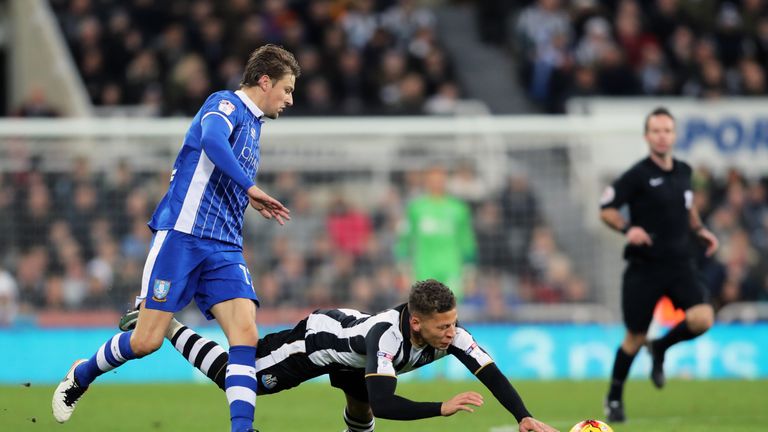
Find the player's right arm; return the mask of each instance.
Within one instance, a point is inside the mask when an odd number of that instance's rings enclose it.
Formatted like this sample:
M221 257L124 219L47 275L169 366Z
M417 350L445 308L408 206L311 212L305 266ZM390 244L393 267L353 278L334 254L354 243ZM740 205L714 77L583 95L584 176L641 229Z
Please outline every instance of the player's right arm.
M238 117L232 103L224 98L217 99L213 97L206 103L208 110L201 117L201 143L202 149L213 164L234 182L246 192L256 183L244 172L232 150L229 139L234 129L238 124Z
M370 406L375 417L393 420L412 420L440 416L449 416L461 410L472 412L470 405L478 406L482 404L482 397L474 392L467 392L459 394L445 402L416 402L395 394L397 378L393 362L402 346L402 334L388 323L379 323L371 330L366 338L367 363L365 376Z
M616 231L623 233L630 244L637 245L651 245L652 241L647 232L641 226L633 226L624 218L619 209L629 201L635 192L636 188L635 176L633 170L630 170L625 173L611 185L607 187L602 194L600 202L601 206L600 217L605 224Z

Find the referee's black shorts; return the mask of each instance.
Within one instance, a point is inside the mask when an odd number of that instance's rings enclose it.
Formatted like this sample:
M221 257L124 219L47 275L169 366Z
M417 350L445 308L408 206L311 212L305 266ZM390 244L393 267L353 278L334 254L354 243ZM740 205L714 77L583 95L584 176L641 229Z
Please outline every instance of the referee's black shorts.
M652 320L655 307L660 298L665 295L670 298L675 307L686 310L690 307L708 302L708 295L703 283L698 277L696 268L692 260L685 260L668 262L630 259L623 275L622 298L622 310L626 327L631 333L646 333Z

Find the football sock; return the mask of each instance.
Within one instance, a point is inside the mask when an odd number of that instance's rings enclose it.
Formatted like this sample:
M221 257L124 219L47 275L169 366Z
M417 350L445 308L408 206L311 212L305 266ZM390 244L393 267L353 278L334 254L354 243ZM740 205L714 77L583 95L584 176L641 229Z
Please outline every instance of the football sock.
M213 381L223 390L225 390L225 380L226 368L229 358L229 354L220 346L214 342L202 337L192 330L185 326L174 329L175 331L169 330L168 335L175 349L185 357L187 361ZM255 363L251 362L251 366Z
M665 336L653 342L653 348L661 355L671 346L679 342L692 339L699 336L690 330L685 320L683 320L669 331Z
M229 347L229 363L226 369L225 390L230 409L230 414L232 423L231 432L240 432L249 431L252 427L254 416L257 386L255 366L256 346L249 346L240 345Z
M100 347L94 355L87 361L79 365L75 370L75 378L78 384L82 387L87 387L100 375L118 367L127 361L137 358L130 347L130 338L133 331L129 331L115 335Z
M622 400L623 387L629 372L632 363L637 353L631 355L626 353L620 346L617 351L612 373L612 379L608 396L608 400Z
M345 407L344 414L344 420L346 424L347 428L347 432L373 432L375 425L375 419L373 418L367 421L365 420L360 420L350 416L350 415Z

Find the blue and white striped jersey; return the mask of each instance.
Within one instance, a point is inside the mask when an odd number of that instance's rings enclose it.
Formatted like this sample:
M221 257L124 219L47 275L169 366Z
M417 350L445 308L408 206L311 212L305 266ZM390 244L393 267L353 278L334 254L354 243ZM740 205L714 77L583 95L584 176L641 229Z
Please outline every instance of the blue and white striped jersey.
M212 239L242 246L242 230L244 214L249 204L247 189L253 185L260 161L259 142L263 113L243 91L218 91L209 97L194 118L174 164L168 191L156 208L149 225L154 231L171 229L203 238Z

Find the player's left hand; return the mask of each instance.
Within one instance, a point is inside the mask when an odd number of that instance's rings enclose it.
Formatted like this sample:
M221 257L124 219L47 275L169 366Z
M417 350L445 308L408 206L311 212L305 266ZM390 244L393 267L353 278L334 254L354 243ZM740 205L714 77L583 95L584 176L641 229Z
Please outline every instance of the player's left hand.
M719 247L719 243L715 235L706 228L702 228L697 232L697 236L703 241L707 244L706 255L708 257L712 256Z
M290 210L284 206L281 202L266 193L256 186L252 186L247 192L248 193L250 205L260 213L264 218L269 219L274 218L280 225L284 225L286 220L290 220Z
M531 417L524 417L519 424L519 432L531 432L529 431L538 432L558 432L558 430L546 424Z

